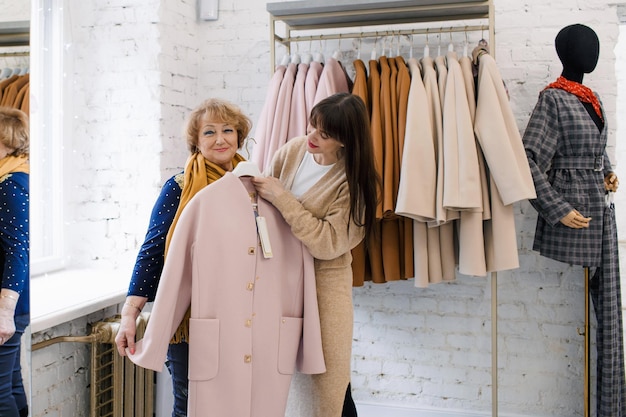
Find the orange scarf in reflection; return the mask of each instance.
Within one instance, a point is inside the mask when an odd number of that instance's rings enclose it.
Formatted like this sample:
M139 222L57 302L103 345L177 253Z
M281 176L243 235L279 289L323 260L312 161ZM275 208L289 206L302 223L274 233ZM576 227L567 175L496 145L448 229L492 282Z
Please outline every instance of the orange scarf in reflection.
M166 236L165 251L166 256L173 233L178 220L183 210L196 193L206 186L223 177L226 172L223 168L205 159L200 152L196 152L188 158L184 171L184 182L179 204L175 216ZM190 316L190 308L189 308L173 337L170 343L178 343L190 340L189 339L188 325ZM245 160L242 156L236 153L232 160L233 168L241 161Z
M21 172L25 173L29 173L29 162L27 157L23 156L7 156L0 160L0 181L4 180L7 174Z
M577 96L579 100L585 103L591 103L597 115L603 120L601 107L598 99L591 89L580 83L569 80L562 76L559 76L556 81L548 85L543 89L556 88L561 89Z

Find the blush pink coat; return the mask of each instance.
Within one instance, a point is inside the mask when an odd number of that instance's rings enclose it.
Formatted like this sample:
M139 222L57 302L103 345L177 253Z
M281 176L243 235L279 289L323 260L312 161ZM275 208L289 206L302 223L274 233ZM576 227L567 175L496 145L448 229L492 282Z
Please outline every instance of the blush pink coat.
M189 392L188 413L189 417L283 417L291 379L296 367L303 373L315 374L325 372L313 260L309 252L293 234L278 211L263 199L258 199L258 212L267 222L274 257L265 260L258 242L257 231L250 195L254 190L249 177L239 177L227 172L224 177L206 187L195 195L184 210L174 232L148 325L143 339L137 343L136 352L128 357L137 365L158 371L163 369L169 342L189 306L191 310L189 337Z

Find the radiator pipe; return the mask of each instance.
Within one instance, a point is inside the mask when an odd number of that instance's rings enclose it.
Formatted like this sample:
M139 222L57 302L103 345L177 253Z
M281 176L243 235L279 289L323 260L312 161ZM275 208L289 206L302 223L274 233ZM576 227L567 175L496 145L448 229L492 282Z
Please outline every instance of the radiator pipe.
M116 335L119 328L119 322L109 321L111 322L100 322L95 324L90 335L80 336L62 336L56 337L36 343L31 346L31 350L33 351L44 348L51 345L62 342L72 342L95 343L106 343L113 344Z

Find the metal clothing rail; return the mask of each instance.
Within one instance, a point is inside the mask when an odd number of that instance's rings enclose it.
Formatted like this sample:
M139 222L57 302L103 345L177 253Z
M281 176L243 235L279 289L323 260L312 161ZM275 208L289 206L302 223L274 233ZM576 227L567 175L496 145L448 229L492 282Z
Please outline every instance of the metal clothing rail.
M370 31L354 33L323 34L315 35L305 35L282 37L278 35L274 34L274 41L280 43L286 47L289 52L290 44L296 42L303 42L316 40L343 39L374 38L392 36L399 36L421 34L429 35L434 34L460 32L468 32L485 31L489 30L489 25L482 25L478 26L475 25L471 26L453 26L445 28L433 28L411 29L376 31Z
M0 52L0 58L5 57L15 57L26 56L30 56L30 52L28 51L19 51L17 52Z
M276 43L282 44L290 52L291 43L296 42L316 40L373 37L488 30L491 55L495 57L495 33L493 0L485 0L481 1L465 0L444 1L440 0L397 0L393 1L369 0L319 0L315 2L290 1L266 4L270 17L270 75L275 72L276 52ZM498 417L498 356L497 333L497 272L491 272L491 301L492 417ZM434 28L361 32L355 31L351 33L292 36L292 31L302 31L389 25L390 26L408 23L429 23L438 22L439 29ZM443 28L440 23L445 22L484 19L489 24L478 26L466 26L460 25ZM276 35L276 22L282 22L285 27L285 36Z
M398 0L394 1L344 0L319 0L315 2L290 1L266 4L270 17L270 57L271 73L273 73L276 60L276 44L278 43L290 49L290 44L294 42L329 39L376 37L380 36L458 32L469 31L471 27L462 25L423 29L411 29L398 31L368 32L355 31L351 33L292 36L293 31L325 30L335 28L375 27L437 22L436 23L472 20L484 20L488 24L479 27L471 26L472 30L488 30L492 52L495 48L494 13L492 0L459 0L442 2L441 0ZM276 26L279 21L284 25L284 36L277 35Z

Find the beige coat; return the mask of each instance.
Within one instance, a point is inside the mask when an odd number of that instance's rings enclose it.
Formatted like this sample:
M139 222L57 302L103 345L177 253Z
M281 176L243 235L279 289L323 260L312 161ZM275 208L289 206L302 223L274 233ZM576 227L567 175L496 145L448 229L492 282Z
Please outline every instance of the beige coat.
M522 140L513 114L505 87L494 59L488 54L483 54L479 59L478 90L476 113L474 129L487 163L491 177L490 185L491 199L491 220L485 222L485 235L487 270L491 272L519 268L518 250L513 208L512 204L518 201L536 198L534 184Z

